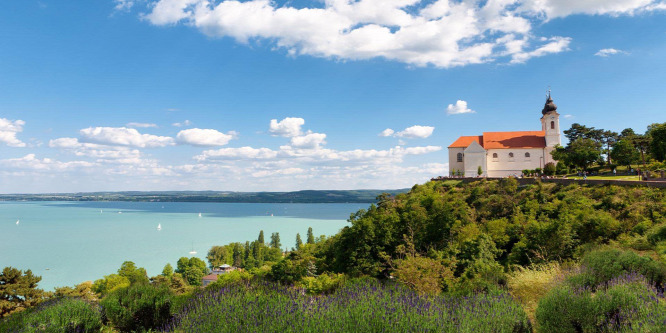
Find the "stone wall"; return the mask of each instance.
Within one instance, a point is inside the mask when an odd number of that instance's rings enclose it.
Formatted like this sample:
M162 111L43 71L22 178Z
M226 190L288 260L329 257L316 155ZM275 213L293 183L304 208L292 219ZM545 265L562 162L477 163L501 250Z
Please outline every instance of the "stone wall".
M642 186L649 187L666 188L666 181L633 181L611 180L603 180L593 179L581 180L562 178L551 178L549 179L545 178L540 180L545 183L559 183L557 184L567 185L575 183L579 184L600 185L634 186ZM480 180L485 178L471 177L466 177L462 178L433 178L434 181L454 180L458 180L464 183L469 183ZM534 178L515 178L521 186L522 185L534 184L537 180ZM487 180L498 180L503 178L488 177Z

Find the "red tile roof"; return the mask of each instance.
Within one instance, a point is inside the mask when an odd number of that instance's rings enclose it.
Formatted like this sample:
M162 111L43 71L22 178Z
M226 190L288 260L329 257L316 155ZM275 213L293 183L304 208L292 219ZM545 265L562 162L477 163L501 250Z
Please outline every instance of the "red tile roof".
M482 136L461 136L448 147L451 148L466 148L474 141L478 142L484 149L498 149L521 148L542 148L546 147L545 138L545 132L541 131L514 131L512 132L484 132Z
M450 148L465 148L469 146L474 140L482 146L483 146L483 136L461 136L449 146L447 147Z
M218 279L218 275L214 274L210 274L205 276L204 275L203 280L216 280Z

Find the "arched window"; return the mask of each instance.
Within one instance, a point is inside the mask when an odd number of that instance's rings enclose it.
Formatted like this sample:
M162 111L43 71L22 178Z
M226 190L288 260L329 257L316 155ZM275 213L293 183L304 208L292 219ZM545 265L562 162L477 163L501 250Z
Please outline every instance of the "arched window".
M550 125L551 129L555 129L555 122L553 121L551 121Z
M511 151L509 154L509 158L514 158L514 155Z
M498 154L497 153L493 153L492 158L494 159L498 159Z
M525 158L528 159L531 157L530 153L528 152L525 153Z
M458 153L457 156L457 162L463 162L463 155L462 153Z

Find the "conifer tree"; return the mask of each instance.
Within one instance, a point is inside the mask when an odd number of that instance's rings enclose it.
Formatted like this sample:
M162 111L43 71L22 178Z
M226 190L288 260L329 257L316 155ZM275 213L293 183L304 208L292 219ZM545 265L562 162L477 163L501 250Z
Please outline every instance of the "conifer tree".
M300 249L303 244L302 239L301 241L301 237L299 233L297 233L296 238L296 250L300 250Z
M314 244L315 242L315 240L313 232L312 227L309 227L307 233L307 244Z
M264 234L263 230L261 230L258 237L258 242L262 244L265 244L264 235Z

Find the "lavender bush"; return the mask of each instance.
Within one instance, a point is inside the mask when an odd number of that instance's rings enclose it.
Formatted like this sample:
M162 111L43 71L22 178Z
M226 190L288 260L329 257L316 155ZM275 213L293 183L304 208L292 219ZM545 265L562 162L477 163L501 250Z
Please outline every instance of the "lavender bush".
M302 290L267 284L257 285L250 288L232 286L198 295L176 315L172 322L162 329L168 332L531 332L531 326L523 309L507 294L478 294L468 297L422 297L399 285L379 283L375 281L351 282L330 295L317 297L309 296Z

